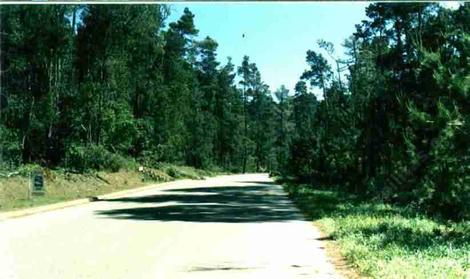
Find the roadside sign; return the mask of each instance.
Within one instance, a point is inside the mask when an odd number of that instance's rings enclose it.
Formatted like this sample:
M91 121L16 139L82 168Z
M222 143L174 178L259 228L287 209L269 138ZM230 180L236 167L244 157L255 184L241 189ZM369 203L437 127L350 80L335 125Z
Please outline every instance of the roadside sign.
M31 193L34 195L43 195L45 194L44 177L42 173L43 172L33 172L35 173L31 173L31 184L30 182L31 188Z

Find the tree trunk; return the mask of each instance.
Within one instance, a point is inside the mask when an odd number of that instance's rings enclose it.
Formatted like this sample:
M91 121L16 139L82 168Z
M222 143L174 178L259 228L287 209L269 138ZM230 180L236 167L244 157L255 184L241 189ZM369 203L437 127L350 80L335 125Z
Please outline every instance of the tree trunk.
M243 168L242 173L245 173L246 171L247 159L247 118L246 99L246 87L244 84L243 93L243 105L244 123L244 142L243 161Z
M30 125L30 123L32 116L35 103L35 98L31 91L31 86L29 92L32 96L31 103L29 109L29 111L25 113L23 120L23 125L22 146L21 144L22 150L22 161L23 163L27 163L31 161L31 149L28 142L28 137Z

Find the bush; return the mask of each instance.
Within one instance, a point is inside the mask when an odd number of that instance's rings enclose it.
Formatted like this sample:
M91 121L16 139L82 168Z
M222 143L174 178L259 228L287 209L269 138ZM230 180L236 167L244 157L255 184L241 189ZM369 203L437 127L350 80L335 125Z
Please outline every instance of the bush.
M174 165L165 163L155 163L153 167L161 170L167 174L169 176L176 179L184 178L195 179L204 179L204 176L212 174L211 172L197 169L191 167Z
M70 147L66 157L66 167L81 172L85 172L91 170L106 170L116 172L122 169L132 168L135 164L133 161L129 160L118 154L111 153L107 149L100 145L80 146L74 145Z
M166 182L172 180L172 177L170 176L166 173L160 170L156 169L147 168L143 168L142 172L144 177L143 181L151 181Z
M180 178L181 176L181 175L176 168L172 167L171 167L166 170L166 171L169 176L176 178Z
M2 159L0 162L0 170L9 170L13 169L18 166L21 162L21 150L18 132L8 129L0 123L0 136L2 148Z
M39 172L43 170L43 169L40 165L34 164L24 164L26 165L21 165L17 170L19 175L28 177L31 173L32 172Z

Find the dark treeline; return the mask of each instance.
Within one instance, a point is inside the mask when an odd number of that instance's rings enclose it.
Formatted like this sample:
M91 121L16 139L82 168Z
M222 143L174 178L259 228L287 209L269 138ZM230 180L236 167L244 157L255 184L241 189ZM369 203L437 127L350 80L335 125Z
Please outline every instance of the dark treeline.
M238 68L229 60L222 66L217 59L217 42L208 37L201 40L196 39L198 31L194 23L194 15L187 9L178 21L165 25L169 12L168 6L148 5L85 5L81 6L63 5L46 6L2 6L1 60L2 70L1 136L2 144L0 162L8 166L34 162L51 167L59 166L74 169L99 168L107 165L108 160L117 168L124 157L157 162L166 162L190 165L199 168L219 167L231 171L260 171L271 167L274 159L271 155L274 135L273 120L275 105L267 87L262 81L257 66L246 57ZM239 86L235 80L237 72L243 77Z
M344 190L387 201L412 205L425 211L453 218L464 218L470 215L469 112L470 3L465 3L457 10L445 9L434 3L399 4L370 4L366 11L368 19L356 26L357 31L345 41L346 55L338 58L331 43L319 40L317 49L307 51L306 59L309 66L302 75L292 95L284 86L272 92L262 80L257 66L246 56L237 67L230 59L221 64L217 56L217 42L210 38L198 39L194 16L187 8L178 21L167 24L168 6L123 5L119 6L101 5L1 6L1 61L0 162L5 168L30 163L80 170L104 167L110 160L117 170L122 160L133 159L143 163L162 162L185 164L200 168L218 168L237 172L266 171L299 178L317 185L336 185ZM321 91L323 98L317 98L315 93Z
M368 19L357 25L356 31L345 43L347 58L341 60L334 57L333 45L319 40L319 47L325 55L331 55L336 63L330 66L320 52L307 51L307 61L310 67L305 71L297 85L293 100L295 127L292 140L289 172L301 178L337 186L364 196L376 197L387 201L405 204L453 218L469 216L470 212L470 94L470 3L466 3L457 10L452 11L430 3L403 4L382 3L370 5L366 10ZM325 98L319 102L308 91L307 84L323 90ZM347 70L347 80L341 80L341 70Z

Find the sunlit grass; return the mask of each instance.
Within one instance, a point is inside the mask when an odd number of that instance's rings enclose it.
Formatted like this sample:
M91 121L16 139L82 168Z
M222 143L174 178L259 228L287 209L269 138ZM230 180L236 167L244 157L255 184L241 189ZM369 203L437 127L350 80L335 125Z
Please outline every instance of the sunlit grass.
M361 274L375 278L470 278L470 222L451 223L434 220L426 216L421 215L410 210L381 203L360 201L354 197L339 192L316 190L309 186L292 184L285 186L291 197L305 213L322 231L333 239L344 256Z
M166 164L160 168L145 168L142 172L135 170L123 170L115 173L105 172L94 172L79 174L66 172L62 170L52 171L48 171L45 177L45 184L46 194L43 196L33 196L29 198L28 190L29 184L29 177L20 175L8 178L0 177L0 211L6 211L49 204L71 200L90 197L143 186L149 184L187 178L192 179L201 179L206 176L212 176L218 174L218 172L200 170L189 167Z

